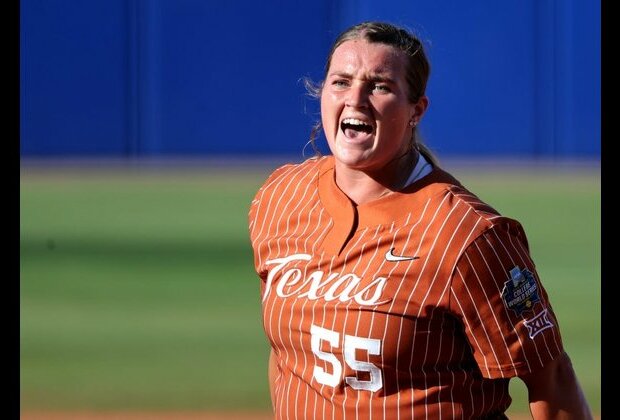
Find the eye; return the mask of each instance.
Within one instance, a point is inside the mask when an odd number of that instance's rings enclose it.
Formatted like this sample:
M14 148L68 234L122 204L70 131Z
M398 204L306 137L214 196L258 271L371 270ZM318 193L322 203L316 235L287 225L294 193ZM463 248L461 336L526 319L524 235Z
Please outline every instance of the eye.
M391 90L387 84L375 84L372 89L380 93L387 93L391 92Z
M338 88L348 87L349 85L349 81L345 79L335 79L332 83L332 85Z

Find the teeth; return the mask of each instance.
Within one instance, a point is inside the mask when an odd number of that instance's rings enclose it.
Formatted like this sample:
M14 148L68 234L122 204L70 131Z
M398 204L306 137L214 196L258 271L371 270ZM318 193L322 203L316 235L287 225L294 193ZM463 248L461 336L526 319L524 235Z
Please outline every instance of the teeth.
M370 125L360 120L353 118L347 118L343 120L344 125L345 124L361 126L368 126Z

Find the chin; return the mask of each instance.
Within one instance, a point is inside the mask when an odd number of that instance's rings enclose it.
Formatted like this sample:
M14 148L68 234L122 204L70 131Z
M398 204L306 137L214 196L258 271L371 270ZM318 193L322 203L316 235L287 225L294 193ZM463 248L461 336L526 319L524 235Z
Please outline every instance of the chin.
M344 155L342 153L334 155L335 159L341 164L346 166L352 169L363 169L369 166L370 161L369 157L362 154L348 154Z
M365 160L371 158L374 153L374 142L356 143L344 141L336 142L336 147L332 148L331 149L334 155L340 156L343 160ZM334 150L336 151L334 154Z

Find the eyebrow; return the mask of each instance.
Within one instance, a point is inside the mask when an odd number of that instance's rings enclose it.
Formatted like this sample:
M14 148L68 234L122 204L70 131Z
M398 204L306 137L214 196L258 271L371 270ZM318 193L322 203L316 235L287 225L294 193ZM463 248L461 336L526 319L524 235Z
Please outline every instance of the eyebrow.
M377 82L396 83L393 79L387 76L381 75L381 73L379 73L368 77L370 78L366 79L372 82ZM330 73L329 72L328 77L334 76L339 77L351 78L352 76L351 74L344 71L335 71L337 72Z

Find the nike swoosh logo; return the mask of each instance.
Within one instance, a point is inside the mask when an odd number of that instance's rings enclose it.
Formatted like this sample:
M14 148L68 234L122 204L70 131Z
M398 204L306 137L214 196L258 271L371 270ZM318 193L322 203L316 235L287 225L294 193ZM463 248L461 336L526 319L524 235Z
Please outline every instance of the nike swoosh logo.
M386 260L392 262L407 261L419 259L419 257L415 256L406 256L394 255L393 252L395 248L391 248L390 250L386 252L385 257Z

